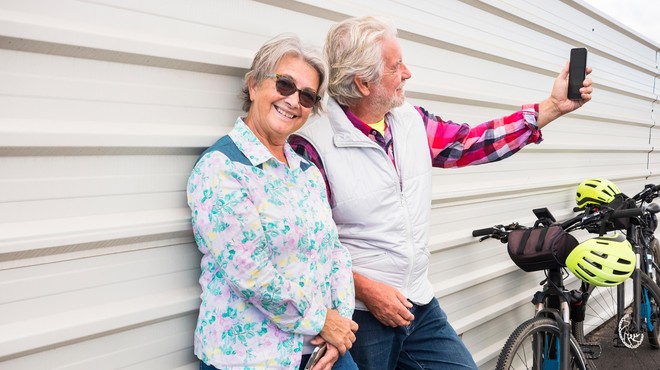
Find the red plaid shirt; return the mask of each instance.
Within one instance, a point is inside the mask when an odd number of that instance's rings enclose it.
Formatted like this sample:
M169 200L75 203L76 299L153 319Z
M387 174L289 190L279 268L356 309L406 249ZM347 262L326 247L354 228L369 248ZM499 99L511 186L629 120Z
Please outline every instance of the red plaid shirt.
M505 117L485 122L473 127L466 123L461 124L443 120L438 116L431 114L422 107L415 107L420 114L426 129L430 155L433 167L448 168L488 163L498 161L511 156L529 143L540 143L542 139L541 132L535 123L538 116L538 104L523 105L522 110ZM388 124L386 124L385 135L381 134L367 125L348 110L344 109L348 118L355 127L381 146L394 162L392 136ZM318 167L326 181L326 187L328 191L328 199L332 200L321 158L311 144L301 137L294 134L289 139L290 144L296 152L312 162ZM384 119L387 123L389 115Z

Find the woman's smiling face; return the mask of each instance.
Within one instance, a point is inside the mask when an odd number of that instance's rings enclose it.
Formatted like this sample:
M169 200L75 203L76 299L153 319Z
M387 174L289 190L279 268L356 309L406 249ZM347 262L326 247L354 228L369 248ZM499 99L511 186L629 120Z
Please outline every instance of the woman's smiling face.
M299 91L287 96L283 96L275 89L276 79L268 77L256 85L253 80L248 82L249 91L252 102L246 121L247 126L252 130L262 143L272 150L272 146L282 146L288 136L303 126L313 109L304 107L299 102ZM283 56L272 73L287 76L296 84L297 89L309 89L317 91L319 87L319 75L315 68L297 56Z

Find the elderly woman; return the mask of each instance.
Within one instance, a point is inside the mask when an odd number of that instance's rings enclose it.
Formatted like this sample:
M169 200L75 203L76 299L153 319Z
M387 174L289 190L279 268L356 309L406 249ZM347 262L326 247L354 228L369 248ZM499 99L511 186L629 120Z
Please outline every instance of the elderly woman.
M195 353L201 360L200 369L255 369L272 368L291 369L304 368L315 346L325 343L328 350L313 369L357 369L348 351L354 342L357 324L350 319L354 308L354 294L350 255L340 243L328 202L323 178L317 168L296 154L287 143L287 137L303 125L311 113L319 113L321 96L327 87L327 66L319 53L301 44L297 37L285 34L270 41L261 47L245 77L242 98L247 116L237 119L232 130L203 153L190 175L187 191L195 239L202 254L200 285L202 289L200 311L194 338Z

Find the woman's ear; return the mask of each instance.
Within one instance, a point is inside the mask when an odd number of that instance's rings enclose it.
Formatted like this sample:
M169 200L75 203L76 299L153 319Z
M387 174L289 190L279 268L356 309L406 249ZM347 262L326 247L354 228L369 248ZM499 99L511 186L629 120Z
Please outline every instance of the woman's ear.
M254 81L254 76L250 76L247 81L248 90L250 99L250 101L254 101L255 91L256 85Z

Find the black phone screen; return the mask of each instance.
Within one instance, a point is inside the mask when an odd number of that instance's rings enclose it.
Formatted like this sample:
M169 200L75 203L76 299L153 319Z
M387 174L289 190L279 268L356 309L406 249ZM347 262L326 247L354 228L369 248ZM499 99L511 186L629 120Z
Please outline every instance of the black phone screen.
M567 95L570 100L580 100L581 96L579 89L583 86L583 82L586 77L587 49L585 48L573 48L570 53L569 74L569 82Z

